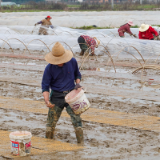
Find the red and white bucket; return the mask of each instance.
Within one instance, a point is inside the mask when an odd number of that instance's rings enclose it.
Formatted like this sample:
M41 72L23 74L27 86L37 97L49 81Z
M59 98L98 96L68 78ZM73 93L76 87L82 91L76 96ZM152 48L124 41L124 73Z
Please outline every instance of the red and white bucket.
M87 98L84 92L86 92L81 88L76 89L78 90L74 90L67 94L65 98L65 100L70 106L74 112L76 114L80 114L84 112L89 109L90 105L90 103Z
M16 132L11 132L9 136L11 143L11 153L16 156L17 155L22 156L26 156L30 154L31 150L31 140L32 134L30 132L26 131L14 131Z

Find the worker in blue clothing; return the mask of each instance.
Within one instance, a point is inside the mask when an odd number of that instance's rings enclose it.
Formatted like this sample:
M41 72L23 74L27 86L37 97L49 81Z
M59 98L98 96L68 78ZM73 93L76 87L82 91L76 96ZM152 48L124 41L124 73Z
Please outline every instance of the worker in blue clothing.
M65 106L68 114L70 115L72 123L74 127L76 135L77 141L78 143L83 144L83 135L82 122L80 116L81 115L76 115L71 108L65 101L65 97L68 93L74 89L76 89L80 88L81 74L79 71L78 65L76 60L73 56L72 52L68 50L65 50L61 43L57 42L56 42L52 49L52 52L48 53L45 57L45 60L49 63L46 67L43 75L42 82L42 90L45 102L46 105L49 109L46 127L46 138L53 139L54 137L55 128L58 121ZM51 93L49 97L49 89L51 89Z

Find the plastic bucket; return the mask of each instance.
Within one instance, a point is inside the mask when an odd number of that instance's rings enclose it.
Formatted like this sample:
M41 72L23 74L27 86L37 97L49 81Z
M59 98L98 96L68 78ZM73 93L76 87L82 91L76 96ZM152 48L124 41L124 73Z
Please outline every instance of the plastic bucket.
M76 114L80 114L84 112L89 109L90 105L90 104L85 94L84 95L84 90L81 88L79 88L79 89L71 91L71 92L66 95L65 100L70 106L74 112Z
M24 131L14 131L16 132L11 132L9 136L11 143L11 153L14 155L25 156L30 154L31 150L31 140L32 134L30 132Z

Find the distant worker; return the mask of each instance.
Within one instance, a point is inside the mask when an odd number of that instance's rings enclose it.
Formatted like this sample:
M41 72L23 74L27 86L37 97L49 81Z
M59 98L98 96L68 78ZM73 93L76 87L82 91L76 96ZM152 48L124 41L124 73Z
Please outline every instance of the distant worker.
M118 30L119 35L122 39L124 36L125 31L126 33L130 34L131 37L133 35L136 39L137 37L137 36L131 32L130 27L135 25L132 23L134 22L130 21L129 22L121 26Z
M157 36L159 36L157 31L153 28L150 26L146 24L142 24L140 28L139 29L139 39L145 39L152 40L156 39L154 40L159 40L159 37ZM154 36L155 34L155 38Z
M100 43L100 41L95 37L91 37L86 35L82 35L78 38L78 42L81 49L81 53L80 54L81 56L84 55L84 52L90 49L91 49L91 55L95 55L95 48L99 48L98 47Z
M48 35L47 29L45 29L51 27L53 29L54 28L50 20L53 19L49 16L46 17L46 18L41 21L36 23L35 26L38 24L41 24L42 28L41 26L39 30L39 35L43 35L41 34L45 35Z

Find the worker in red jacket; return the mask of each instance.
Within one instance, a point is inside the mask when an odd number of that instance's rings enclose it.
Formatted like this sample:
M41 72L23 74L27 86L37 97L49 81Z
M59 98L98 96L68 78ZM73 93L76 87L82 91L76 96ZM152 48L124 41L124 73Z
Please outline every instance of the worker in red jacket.
M126 33L130 34L131 37L133 35L136 39L137 36L131 32L130 27L135 25L132 23L134 22L130 21L129 22L121 26L118 30L119 36L123 38L124 36L125 31Z
M146 24L142 24L140 28L139 29L139 39L143 39L154 40L154 36L155 34L155 39L159 39L158 34L158 33L155 29L150 26Z

